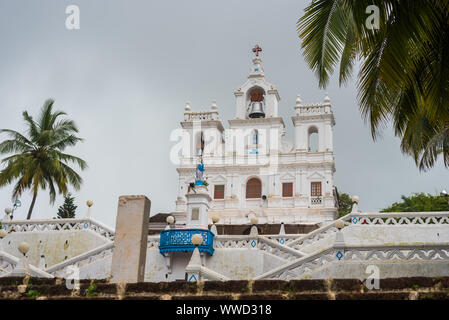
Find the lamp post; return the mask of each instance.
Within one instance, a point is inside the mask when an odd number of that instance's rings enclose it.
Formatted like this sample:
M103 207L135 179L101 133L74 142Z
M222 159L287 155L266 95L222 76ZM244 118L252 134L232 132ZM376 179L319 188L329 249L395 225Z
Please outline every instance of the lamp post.
M174 224L175 220L176 219L172 216L168 216L166 219L167 226L166 226L165 230L171 229L173 224Z
M258 229L257 227L258 221L257 217L252 217L250 220L251 225L250 234L252 236L256 236L257 238L258 234Z
M210 229L210 230L214 235L218 235L218 231L216 226L217 222L218 224L219 218L218 216L213 216L212 219L212 223L213 223Z
M21 206L21 201L17 199L16 199L13 204L13 208L6 208L5 210L5 214L7 215L4 217L9 219L7 220L12 220L13 218L14 211L19 207Z
M193 281L195 282L200 280L200 276L201 268L204 263L204 262L198 248L203 242L203 238L201 234L194 234L191 238L191 240L192 244L196 246L195 247L190 260L186 268L186 280L190 282Z
M345 226L344 221L340 220L337 220L334 225L338 230L336 234L335 240L334 243L334 247L337 251L336 256L340 261L344 256L344 252L345 246L344 236L342 230Z
M5 214L4 221L8 221L12 219L12 208L5 208Z
M87 207L88 207L86 215L86 218L89 219L91 218L91 208L93 205L93 201L91 200L87 200L86 203Z

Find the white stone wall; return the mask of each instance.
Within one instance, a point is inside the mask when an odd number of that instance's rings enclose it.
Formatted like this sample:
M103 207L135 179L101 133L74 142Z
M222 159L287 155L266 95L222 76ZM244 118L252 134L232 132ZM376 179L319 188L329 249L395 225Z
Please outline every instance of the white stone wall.
M390 262L351 262L341 261L331 263L312 272L302 275L299 279L324 279L328 278L341 279L348 278L365 280L373 273L366 269L369 266L375 266L379 268L379 279L395 278L400 277L445 277L449 276L449 261L417 262L398 261L394 263ZM379 282L380 288L382 288L382 281Z
M42 255L44 255L47 268L74 257L107 243L108 240L89 230L72 230L60 231L45 231L41 232L37 231L27 232L10 232L5 238L1 240L1 246L2 250L17 257L21 257L17 248L20 243L25 241L30 245L30 249L27 255L30 265L38 266Z

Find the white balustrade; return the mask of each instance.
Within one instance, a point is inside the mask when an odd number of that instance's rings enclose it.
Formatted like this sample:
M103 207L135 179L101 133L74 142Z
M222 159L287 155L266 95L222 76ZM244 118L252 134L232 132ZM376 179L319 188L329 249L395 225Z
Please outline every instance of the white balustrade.
M218 112L216 111L209 111L191 112L190 111L184 113L184 120L187 121L192 121L211 120L218 120Z
M310 255L306 256L269 271L256 277L255 280L262 279L272 279L289 280L294 279L305 273L318 269L328 263L339 261L399 261L449 261L449 243L441 243L439 244L430 244L400 245L388 245L382 246L376 245L354 246L345 246L344 249L332 247L330 247Z
M82 219L48 219L26 220L14 220L1 223L3 227L7 232L32 232L55 231L89 230L90 230L110 241L114 240L115 233L114 230L91 218L86 218Z

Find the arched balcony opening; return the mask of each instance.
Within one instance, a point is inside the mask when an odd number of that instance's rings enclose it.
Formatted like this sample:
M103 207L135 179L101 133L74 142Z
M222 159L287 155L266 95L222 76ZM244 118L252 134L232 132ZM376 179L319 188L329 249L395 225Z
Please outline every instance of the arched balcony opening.
M257 86L252 88L248 91L247 98L247 118L264 118L265 116L265 92L263 88Z
M308 151L311 152L318 152L319 150L319 136L318 129L314 126L313 126L309 128L308 133Z

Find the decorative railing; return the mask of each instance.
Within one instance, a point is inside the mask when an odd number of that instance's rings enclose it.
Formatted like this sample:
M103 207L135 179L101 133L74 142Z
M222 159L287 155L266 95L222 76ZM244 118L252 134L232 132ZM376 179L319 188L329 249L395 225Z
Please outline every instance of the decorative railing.
M214 244L215 248L252 248L251 243L251 242L256 238L248 235L217 235L214 239Z
M10 255L1 254L0 257L0 276L1 276L10 272L14 269L18 261L18 259L16 260Z
M322 197L312 197L311 200L311 205L318 205L322 204Z
M214 249L213 246L214 238L214 234L210 230L204 229L173 229L161 231L160 235L160 239L159 250L162 255L168 252L179 251L184 251L186 252L195 250L195 245L193 245L191 239L194 234L199 234L202 236L203 240L202 244L198 246L199 252L206 252L213 256Z
M330 113L331 109L330 110L330 106L321 104L310 104L308 105L301 105L297 107L295 107L297 114L315 114Z
M417 213L351 213L339 219L344 221L346 226L353 225L357 225L361 226L370 225L406 225L410 224L417 225L444 225L449 224L449 212L419 212ZM335 220L326 225L292 241L287 242L286 245L297 250L302 250L305 246L309 245L336 233L338 230L335 226Z
M203 266L199 265L188 265L186 268L186 272L192 274L197 274L199 279L195 279L195 276L191 276L189 277L189 281L211 280L212 281L226 281L233 280L215 271Z
M419 213L358 213L351 214L351 223L358 225L407 225L411 224L416 225L436 225L449 224L449 212L421 212Z
M13 256L3 251L1 252L0 253L0 277L5 275L12 271L19 263L20 258ZM30 264L28 264L29 271L30 271L32 276L44 278L52 278L52 275Z
M111 242L72 258L64 261L60 263L47 268L47 272L53 275L60 277L64 277L68 275L67 268L70 266L75 266L81 268L87 265L98 261L99 260L112 256L114 244ZM147 248L150 249L152 248L157 249L159 248L159 242L160 238L157 234L153 236L148 236L148 244Z
M303 246L309 245L336 233L339 230L335 226L335 221L330 222L330 223L303 236L286 244L287 246L300 251L305 247ZM344 221L346 225L350 224L349 222L351 218L351 214L349 214L339 219Z
M297 250L288 247L267 238L259 235L257 238L257 247L258 249L274 255L284 260L291 261L304 256L304 254Z
M217 235L214 240L215 244L215 248L232 248L253 249L257 249L263 251L276 256L286 261L290 261L298 258L303 256L302 253L294 249L281 244L278 242L267 237L259 235L258 236L242 235L244 236L232 235Z
M90 230L112 242L113 241L115 234L114 230L91 218L86 218L84 219L49 219L27 220L22 220L2 221L2 228L9 232L30 232L53 231L61 231L84 230Z
M209 120L217 120L218 118L218 112L216 111L202 111L198 112L185 112L184 115L184 120L187 121Z
M291 242L295 240L304 236L306 234L286 234L282 235L278 234L279 235L263 235L264 237L274 241L278 242L279 244L286 245Z
M46 269L45 271L54 276L64 278L69 274L67 270L69 266L74 266L80 269L85 266L112 256L114 244L111 242L104 245L67 260L52 266Z
M329 263L340 261L400 261L404 262L417 261L449 261L449 243L442 243L440 244L431 244L393 245L383 246L375 245L334 247L330 247L315 253L296 260L274 269L256 277L255 280L262 279L271 279L288 280L295 279L304 274L315 270Z

